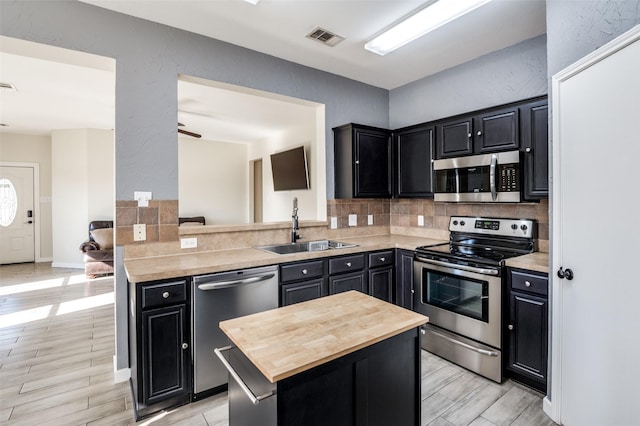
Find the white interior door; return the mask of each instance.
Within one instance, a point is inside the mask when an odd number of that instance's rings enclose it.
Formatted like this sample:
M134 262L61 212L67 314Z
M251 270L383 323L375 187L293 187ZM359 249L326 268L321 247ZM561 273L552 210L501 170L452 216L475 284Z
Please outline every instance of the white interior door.
M31 262L35 260L34 239L35 218L34 213L34 169L29 167L0 166L0 263L4 264L24 262Z
M640 204L638 186L640 151L640 33L637 27L635 41L621 50L619 45L588 57L577 66L554 77L553 98L554 154L552 307L552 343L551 404L559 404L560 421L567 426L639 424L640 392L637 387L640 382ZM561 267L572 269L573 280L557 278L556 271Z

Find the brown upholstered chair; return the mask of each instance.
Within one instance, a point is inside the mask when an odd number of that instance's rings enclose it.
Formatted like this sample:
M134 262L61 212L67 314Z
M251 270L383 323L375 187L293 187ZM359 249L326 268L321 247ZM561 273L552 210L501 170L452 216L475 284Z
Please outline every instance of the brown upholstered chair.
M89 239L81 244L80 249L84 254L85 274L88 278L94 278L101 275L113 274L114 270L113 229L113 221L107 220L91 221L88 228L89 234Z

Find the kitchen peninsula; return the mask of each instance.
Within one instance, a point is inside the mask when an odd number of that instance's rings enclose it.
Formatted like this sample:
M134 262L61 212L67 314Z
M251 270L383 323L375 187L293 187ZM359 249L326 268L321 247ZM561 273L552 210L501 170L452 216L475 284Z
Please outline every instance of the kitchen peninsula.
M220 326L236 347L225 350L231 370L238 370L238 375L248 388L244 391L232 372L229 383L229 418L231 426L250 425L360 425L420 425L420 339L419 327L428 321L427 317L355 291L351 291L221 322ZM251 402L250 393L264 396L259 403Z

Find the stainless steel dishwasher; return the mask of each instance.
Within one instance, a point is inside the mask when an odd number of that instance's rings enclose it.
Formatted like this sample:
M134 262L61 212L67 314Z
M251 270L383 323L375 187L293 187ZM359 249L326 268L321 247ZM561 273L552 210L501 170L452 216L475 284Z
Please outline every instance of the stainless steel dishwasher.
M278 307L278 266L269 266L236 271L196 276L192 280L192 300L193 320L192 324L193 342L193 395L194 400L225 390L228 380L227 370L214 353L214 349L228 345L229 341L227 337L219 328L220 321L264 311Z

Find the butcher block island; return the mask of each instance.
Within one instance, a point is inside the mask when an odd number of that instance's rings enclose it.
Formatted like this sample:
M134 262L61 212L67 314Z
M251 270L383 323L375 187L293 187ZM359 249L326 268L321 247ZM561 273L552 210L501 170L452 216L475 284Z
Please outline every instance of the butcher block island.
M215 350L229 371L229 426L260 425L306 425L420 425L420 326L428 321L427 317L356 291L350 291L326 297L221 322L220 327L229 338L233 345Z

